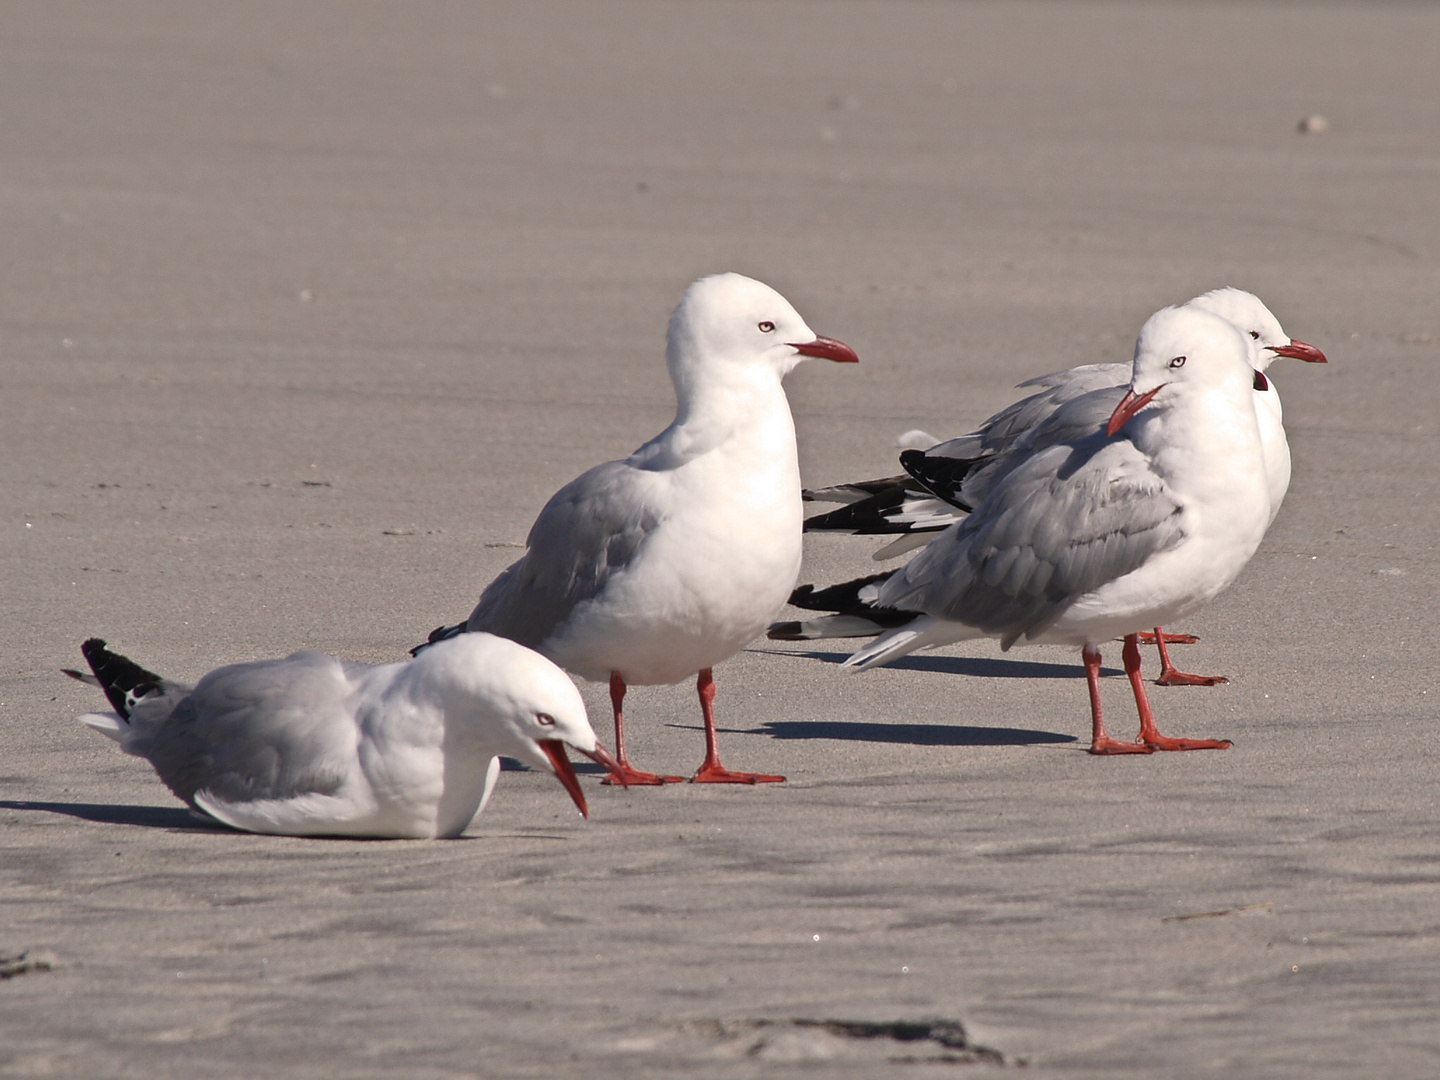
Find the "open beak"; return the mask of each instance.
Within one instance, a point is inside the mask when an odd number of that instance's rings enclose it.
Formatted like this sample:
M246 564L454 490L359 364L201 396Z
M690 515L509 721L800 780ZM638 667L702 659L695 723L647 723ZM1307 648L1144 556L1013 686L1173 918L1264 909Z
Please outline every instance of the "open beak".
M808 357L826 359L837 362L852 363L858 362L858 356L850 347L839 341L831 338L821 336L808 343L788 343L801 354Z
M1274 346L1267 347L1277 355L1314 363L1327 363L1326 357L1320 350L1306 343L1292 339L1288 345Z
M610 774L613 783L617 783L624 787L628 786L625 776L625 772L616 758L597 742L594 751L579 751L606 769Z
M1165 384L1162 384L1142 395L1137 396L1132 390L1128 390L1112 414L1106 426L1107 438L1112 437L1137 413L1148 404Z
M588 818L588 809L578 779L566 754L563 741L552 739L537 740L539 747L551 761L556 777L565 788L570 795L583 817Z

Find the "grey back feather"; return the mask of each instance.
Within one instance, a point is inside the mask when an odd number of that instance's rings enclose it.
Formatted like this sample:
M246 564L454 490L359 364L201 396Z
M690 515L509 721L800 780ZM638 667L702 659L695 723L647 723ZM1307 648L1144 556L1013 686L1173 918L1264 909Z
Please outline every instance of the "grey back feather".
M952 526L878 590L879 605L934 614L999 636L1005 648L1022 636L1038 636L1079 597L1138 568L1153 555L1182 541L1181 508L1128 439L1108 440L1101 431L1077 442L1052 446L1016 463L972 515Z
M321 653L307 650L287 658L221 667L205 676L189 694L177 702L148 697L136 708L133 720L136 733L125 748L150 760L163 781L178 797L192 804L196 792L204 789L225 802L291 798L306 793L335 794L355 756L355 728L345 692L350 684L343 664Z
M652 474L623 460L598 465L562 488L546 504L529 532L526 554L495 579L482 594L467 623L467 630L490 632L537 649L573 611L576 606L597 596L613 576L633 560L647 536L659 526L661 518L645 498Z
M969 506L979 506L999 482L1017 466L1039 451L1059 445L1077 442L1103 430L1110 416L1126 392L1126 384L1102 387L1069 397L1034 426L1024 430L986 461L965 475L961 493Z

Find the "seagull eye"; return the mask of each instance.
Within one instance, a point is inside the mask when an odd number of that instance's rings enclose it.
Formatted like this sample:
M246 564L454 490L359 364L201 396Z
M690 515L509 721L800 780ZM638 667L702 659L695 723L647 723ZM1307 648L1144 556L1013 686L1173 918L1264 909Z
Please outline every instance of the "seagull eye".
M775 329L775 324L770 321L763 321L758 324L758 329L763 333L772 333Z
M1249 333L1253 340L1259 340L1260 336L1259 332L1255 330L1251 330Z
M556 725L556 719L551 715L544 713L536 713L536 721L543 726L552 727Z
M1174 358L1169 362L1169 367L1174 368L1180 368L1185 365L1187 357L1182 355Z

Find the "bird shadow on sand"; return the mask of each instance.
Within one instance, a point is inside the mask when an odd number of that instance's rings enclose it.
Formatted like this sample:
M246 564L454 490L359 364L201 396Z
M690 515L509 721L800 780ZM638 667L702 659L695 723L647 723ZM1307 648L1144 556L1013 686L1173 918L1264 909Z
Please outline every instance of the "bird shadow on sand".
M1006 746L1075 743L1078 737L1059 733L1025 729L939 724L918 724L845 721L772 721L751 729L716 728L719 733L766 735L778 740L804 740L821 739L839 741L888 743L928 746ZM673 723L672 727L691 727Z
M0 800L0 810L33 811L60 814L94 822L190 831L231 832L230 827L200 819L183 808L101 804L40 802L23 800Z
M979 677L1018 679L1084 679L1084 668L1079 665L980 657L964 657L933 655L908 655L883 666L894 669ZM774 649L757 649L752 651L773 655L806 658L837 665L849 658L849 652L796 652ZM1123 675L1122 669L1101 668L1102 677Z
M599 775L608 775L608 770L598 764L587 761L571 760L572 767L578 775L594 774ZM537 771L531 766L512 758L501 756L501 772L530 772Z

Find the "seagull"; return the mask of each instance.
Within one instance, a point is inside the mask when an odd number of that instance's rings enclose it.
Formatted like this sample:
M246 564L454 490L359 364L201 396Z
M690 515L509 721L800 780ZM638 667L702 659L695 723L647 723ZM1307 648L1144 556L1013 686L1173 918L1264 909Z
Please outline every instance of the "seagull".
M66 669L66 674L102 688L115 711L82 715L79 721L120 743L123 752L148 759L171 791L203 816L244 831L276 835L426 838L458 836L486 804L498 779L501 753L555 775L585 817L587 804L564 748L565 743L610 769L614 758L597 743L577 689L560 668L531 650L492 635L474 634L440 644L411 661L380 666L343 662L311 649L280 659L221 666L192 687L163 679L109 649L103 639L91 638L81 646L93 676Z
M706 756L692 780L715 783L780 783L784 776L732 771L720 765L712 705L715 692L712 669L764 631L795 587L802 555L802 504L794 425L781 380L806 357L856 363L856 352L839 341L816 335L779 292L753 279L727 272L692 283L668 321L666 357L677 400L676 416L668 428L624 459L595 466L559 490L542 509L527 538L527 552L486 587L467 622L431 632L432 643L470 630L497 634L525 644L588 681L608 681L614 718L617 763L606 783L658 784L682 779L635 770L626 755L622 704L630 685L672 684L695 676L705 730Z
M1103 424L1131 380L1131 363L1081 365L1019 384L1037 391L993 415L976 432L943 442L918 431L900 437L910 447L900 457L907 474L806 492L808 500L846 502L841 509L807 519L806 530L901 535L873 555L880 561L920 547L979 503L990 480L1003 473L1005 457L1017 450L1025 452L1047 441L1069 438ZM1291 462L1278 389L1266 373L1277 356L1324 364L1327 359L1318 348L1289 337L1268 307L1255 294L1228 286L1199 295L1183 306L1216 314L1232 323L1249 338L1255 406L1262 440L1273 522L1288 489ZM840 614L803 623L779 623L770 634L779 639L872 635L881 627L857 602L858 591L885 576L874 575L819 591L805 585L791 599L798 606ZM1159 685L1213 685L1228 681L1222 676L1199 676L1176 670L1166 644L1196 642L1194 635L1165 633L1158 627L1138 639L1157 644L1162 664Z
M1139 670L1138 630L1172 621L1200 607L1234 580L1259 545L1272 516L1247 338L1228 321L1196 307L1164 308L1146 321L1137 340L1131 380L1102 428L1014 454L967 517L949 527L910 563L863 593L881 607L921 613L917 619L887 630L844 662L843 666L866 669L922 648L982 637L998 637L1004 650L1019 642L1080 645L1092 706L1092 754L1225 748L1229 741L1167 738L1156 730ZM1140 714L1141 734L1135 743L1117 741L1105 733L1099 701L1100 642L1123 636L1123 659Z

